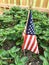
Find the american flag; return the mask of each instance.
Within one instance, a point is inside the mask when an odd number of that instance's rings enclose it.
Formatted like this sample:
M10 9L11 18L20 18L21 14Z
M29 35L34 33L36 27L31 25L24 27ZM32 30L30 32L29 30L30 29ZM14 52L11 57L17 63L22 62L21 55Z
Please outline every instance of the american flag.
M23 33L24 41L22 45L22 50L26 50L24 49L30 50L30 51L35 53L38 54L39 54L38 46L37 41L37 40L34 30L34 26L33 22L32 15L31 11L30 11L28 20L27 25Z

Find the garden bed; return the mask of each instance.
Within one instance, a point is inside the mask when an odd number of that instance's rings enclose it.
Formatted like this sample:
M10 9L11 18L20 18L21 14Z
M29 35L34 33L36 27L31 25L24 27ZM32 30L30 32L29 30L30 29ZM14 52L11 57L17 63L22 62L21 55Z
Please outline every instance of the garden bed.
M0 15L0 65L27 65L25 64L30 65L42 65L43 62L43 65L48 65L49 63L49 55L48 57L49 53L49 17L48 13L44 12L39 12L35 10L32 11L32 15L34 23L35 26L34 26L37 38L39 47L39 50L40 54L38 55L34 54L31 52L26 50L25 55L24 57L24 53L21 48L23 42L23 38L22 34L26 24L28 16L28 9L22 9L19 7L13 7L8 10L4 11L2 15Z

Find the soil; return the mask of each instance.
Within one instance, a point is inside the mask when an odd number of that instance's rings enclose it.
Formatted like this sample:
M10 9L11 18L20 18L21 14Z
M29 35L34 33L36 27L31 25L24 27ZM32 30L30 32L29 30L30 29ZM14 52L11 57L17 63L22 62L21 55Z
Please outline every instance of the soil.
M40 59L36 58L32 58L34 57L30 58L30 59L26 65L42 65L42 61Z
M3 49L8 50L14 46L16 46L15 41L6 40L3 44L3 48L2 46Z
M32 52L28 51L27 51L26 55L28 58L29 59L26 65L42 65L42 61L39 59L39 55L33 54Z

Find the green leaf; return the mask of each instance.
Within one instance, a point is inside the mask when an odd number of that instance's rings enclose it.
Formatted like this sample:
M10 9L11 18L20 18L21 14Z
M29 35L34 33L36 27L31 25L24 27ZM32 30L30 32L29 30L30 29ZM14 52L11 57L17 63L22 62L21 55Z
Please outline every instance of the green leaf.
M39 56L39 57L43 62L45 58L44 56Z
M43 65L49 65L48 61L45 59L44 58Z
M16 46L15 46L9 50L8 51L10 55L14 58L16 57L16 51L17 53L20 49L21 48L16 48Z
M43 65L49 65L49 64L46 58L42 56L40 56L40 58L43 62Z
M49 52L45 51L44 52L45 59L46 57L48 60L49 54Z
M0 57L5 56L7 53L4 49L0 49Z
M17 55L15 58L15 64L17 65L20 61L20 57Z
M28 58L26 57L22 57L21 60L21 62L27 62L28 60Z

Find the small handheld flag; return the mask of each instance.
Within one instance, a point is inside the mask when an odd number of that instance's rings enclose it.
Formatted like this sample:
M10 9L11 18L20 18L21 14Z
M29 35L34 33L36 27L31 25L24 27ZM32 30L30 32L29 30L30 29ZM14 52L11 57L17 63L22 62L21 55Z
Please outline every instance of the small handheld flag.
M23 33L24 41L24 43L22 45L22 50L26 50L24 49L30 50L30 51L35 53L38 54L39 54L38 46L37 41L37 39L34 31L34 27L33 23L31 10L30 9L29 17L28 21L27 26ZM24 34L24 32L25 32L25 33Z

